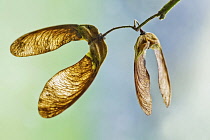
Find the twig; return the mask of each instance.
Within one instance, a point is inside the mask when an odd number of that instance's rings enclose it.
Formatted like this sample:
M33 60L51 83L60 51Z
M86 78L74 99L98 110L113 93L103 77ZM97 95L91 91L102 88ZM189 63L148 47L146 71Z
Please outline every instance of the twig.
M140 30L142 34L145 31L141 30L142 26L143 26L149 22L151 20L157 17L159 17L160 21L161 20L165 18L167 13L181 0L171 0L163 6L158 12L158 13L155 14L150 17L140 24L135 20L134 22L134 26L121 26L113 28L109 30L101 36L105 37L108 33L109 33L117 29L126 28L131 28L136 31L139 31ZM138 27L136 27L136 23L138 23Z
M135 30L135 27L133 26L118 26L120 27L116 27L109 30L101 36L105 37L108 33L109 33L113 31L114 30L124 28L131 28Z
M136 30L139 31L139 29L151 20L157 17L159 17L160 21L161 20L165 18L167 13L181 0L171 0L163 6L158 12L158 13L155 14L147 19L142 23L138 26Z
M159 16L158 12L157 14L155 14L147 19L139 25L136 29L136 31L139 31L141 28L143 26L151 20Z
M181 0L171 0L161 8L161 11L160 9L158 13L160 17L158 18L160 19L164 19L167 13Z

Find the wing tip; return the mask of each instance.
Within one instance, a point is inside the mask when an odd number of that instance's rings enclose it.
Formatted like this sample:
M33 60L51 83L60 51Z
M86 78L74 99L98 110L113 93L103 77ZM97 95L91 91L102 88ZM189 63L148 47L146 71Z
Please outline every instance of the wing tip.
M18 57L20 56L18 54L17 51L15 51L13 44L10 46L10 53L15 56Z
M171 91L167 96L163 97L164 102L167 108L170 106L171 102L171 94L172 96Z
M143 108L144 113L148 116L150 116L152 113L152 109L148 110L144 110Z
M49 110L47 109L49 108L45 108L38 106L38 111L40 116L44 118L51 118L57 115L59 115L51 112L53 111ZM59 114L60 114L60 113L59 112Z
M152 100L150 96L149 100L139 100L140 106L144 113L148 116L152 114Z
M38 111L40 116L43 118L51 118L53 117L49 115L45 115L48 114L42 111Z
M42 98L40 98L38 104L38 111L40 116L44 118L51 118L57 115L58 114L53 113L54 108L49 106L51 105L50 104L46 102L43 101Z
M17 41L13 42L13 44L11 44L10 49L10 53L13 55L17 57L23 57L26 56L22 53L25 52L20 50L22 49L18 49L21 47L18 45L19 44L15 42Z

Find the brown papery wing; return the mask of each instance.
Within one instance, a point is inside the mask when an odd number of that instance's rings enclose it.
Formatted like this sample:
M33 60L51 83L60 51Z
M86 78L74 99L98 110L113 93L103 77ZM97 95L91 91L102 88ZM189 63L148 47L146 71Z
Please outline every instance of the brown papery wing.
M134 75L136 91L137 96L141 107L145 113L146 115L150 115L152 112L152 101L150 93L150 77L145 65L145 54L143 53L140 55L136 57L134 64Z
M38 30L24 35L14 41L10 48L11 53L16 56L21 57L36 55L45 53L54 50L71 41L81 40L82 38L83 37L79 34L77 29L79 25L73 24L69 24L67 25L62 25L49 27Z
M46 118L50 118L59 114L72 105L86 90L90 85L94 79L98 71L99 67L100 66L96 67L91 58L87 55L85 55L79 62L74 65L62 70L52 77L46 84L40 96L38 105L39 113L42 117Z
M159 85L160 91L162 95L162 97L167 108L170 105L172 93L171 92L171 88L170 81L167 69L166 64L162 51L161 47L157 47L159 48L154 49L158 65L158 72Z

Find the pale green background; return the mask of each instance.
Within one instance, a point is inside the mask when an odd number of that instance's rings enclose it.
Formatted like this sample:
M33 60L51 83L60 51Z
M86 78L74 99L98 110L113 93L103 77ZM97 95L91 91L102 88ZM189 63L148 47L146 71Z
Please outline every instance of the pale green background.
M127 25L132 25L135 18L141 22L159 10L168 0L0 0L0 104L0 139L3 140L209 140L210 136L210 57L210 17L209 6L210 2L207 0L183 0L174 8L170 11L165 20L161 21L156 19L147 24L143 29L149 32L154 32L159 38L162 45L170 75L173 92L172 104L169 108L165 108L158 87L156 62L152 49L147 52L147 64L151 78L151 92L153 99L153 112L151 116L146 116L140 108L135 93L133 73L134 44L139 33L129 29L123 29L111 33L105 38L109 49L108 55L97 77L91 86L83 96L72 106L60 115L50 119L45 119L40 117L37 110L37 104L40 93L47 80L60 70L69 66L81 59L88 50L87 42L72 42L53 52L37 56L22 58L18 58L11 55L9 49L12 42L20 36L31 31L45 27L62 24L93 24L103 33L116 26Z

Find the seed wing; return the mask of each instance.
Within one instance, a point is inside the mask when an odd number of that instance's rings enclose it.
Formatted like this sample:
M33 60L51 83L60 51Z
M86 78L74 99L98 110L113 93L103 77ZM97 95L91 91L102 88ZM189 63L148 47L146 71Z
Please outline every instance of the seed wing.
M145 113L145 114L150 115L152 112L152 99L150 93L150 77L145 65L145 59L143 54L142 54L135 60L134 65L134 75L136 91L137 96L141 107Z
M135 82L136 92L138 99L139 102L142 109L145 113L146 115L150 115L152 112L152 99L150 93L150 77L148 72L146 68L146 60L145 62L146 51L149 47L150 43L146 40L145 36L141 35L142 36L138 37L137 41L134 48L135 48L135 52L134 69L134 78Z
M45 28L35 31L31 32L20 37L12 43L11 47L10 48L11 53L16 56L21 57L36 55L45 53L57 49L63 45L71 41L81 40L82 38L77 29L77 27L80 25L73 24L70 24L66 25L62 25L49 27Z
M94 79L97 73L100 66L96 67L91 58L87 55L85 55L79 62L63 70L62 70L52 77L46 84L40 96L38 106L39 112L42 117L46 118L50 118L59 114L72 105L87 89L90 85Z
M154 50L156 57L158 65L158 75L159 85L160 91L162 95L162 97L167 108L170 105L172 93L171 92L171 88L169 76L168 71L166 65L166 64L162 51L161 47L159 47L155 49Z

